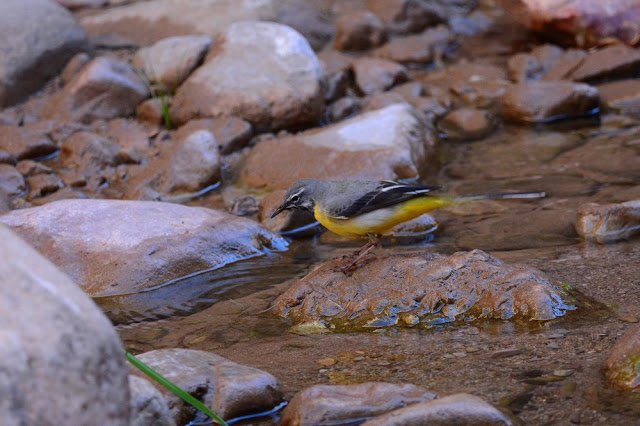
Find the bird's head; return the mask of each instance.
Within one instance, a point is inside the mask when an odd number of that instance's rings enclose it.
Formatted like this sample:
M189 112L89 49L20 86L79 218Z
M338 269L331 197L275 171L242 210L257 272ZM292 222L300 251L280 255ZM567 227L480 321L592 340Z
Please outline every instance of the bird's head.
M273 218L283 211L295 209L311 211L313 210L315 205L314 192L319 181L312 179L304 179L296 182L288 189L282 203L274 212L270 217Z

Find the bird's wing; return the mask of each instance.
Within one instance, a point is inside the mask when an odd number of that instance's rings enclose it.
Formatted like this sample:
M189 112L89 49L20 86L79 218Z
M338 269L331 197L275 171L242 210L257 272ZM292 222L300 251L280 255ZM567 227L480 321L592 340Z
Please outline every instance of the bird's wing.
M335 219L346 219L378 209L401 203L415 197L422 196L431 191L439 189L441 187L431 186L407 185L392 181L380 181L377 186L356 197L343 205L329 209L330 216Z

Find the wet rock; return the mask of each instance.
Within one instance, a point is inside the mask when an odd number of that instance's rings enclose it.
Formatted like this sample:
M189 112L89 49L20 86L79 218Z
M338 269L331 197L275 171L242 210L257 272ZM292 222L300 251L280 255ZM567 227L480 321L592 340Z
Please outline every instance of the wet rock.
M640 79L629 79L602 84L597 86L598 91L600 96L601 102L607 109L622 112L635 112L640 111Z
M211 36L178 36L162 39L149 47L140 49L132 59L132 66L143 71L150 83L154 84L158 83L163 85L166 92L171 92L180 85L203 59L212 42Z
M7 164L0 164L0 193L10 198L18 195L24 192L26 188L23 176L17 168Z
M368 9L378 16L385 26L395 33L404 34L418 32L428 27L444 21L443 10L438 10L438 2L424 2L413 0L367 0Z
M129 395L124 354L119 338L109 321L90 299L63 273L6 227L0 226L0 274L3 278L3 284L0 288L0 315L2 322L0 333L0 368L3 372L3 378L0 382L0 394L11 397L0 405L0 414L3 424L13 425L26 424L94 424L127 425L129 418Z
M386 39L386 32L384 26L377 16L371 12L366 10L360 10L341 15L336 24L336 34L334 42L334 47L339 50L356 51L364 50L381 45Z
M126 63L104 57L100 57L93 60L83 68L43 110L44 116L51 119L89 123L96 119L107 119L130 116L134 113L137 105L149 96L149 90L139 75Z
M216 139L208 130L199 130L192 133L183 140L172 155L169 169L163 191L164 194L187 193L195 192L217 182L220 178L220 156Z
M599 97L597 89L586 84L565 82L528 82L515 85L507 89L502 98L502 113L505 119L521 123L538 122L544 122L560 118L584 115L599 107Z
M636 78L640 73L640 49L636 49L620 45L607 47L589 54L584 60L571 74L571 80L589 83L601 82L607 80L627 78Z
M21 127L10 125L0 125L0 150L4 151L10 156L18 160L29 159L47 156L53 153L57 150L57 146L51 140L47 134L52 130L52 123L45 121L28 123Z
M149 380L135 375L129 375L129 388L131 397L130 406L130 426L175 426L176 424L171 415L167 404L161 392L153 386Z
M347 385L315 385L298 392L283 411L280 422L281 426L302 426L307 425L348 423L365 418L375 416L407 405L435 399L435 395L424 388L409 384L396 384L380 382L368 382L359 384Z
M36 198L40 198L56 191L64 186L62 180L54 174L38 174L27 178L26 182L29 188L28 198L32 200Z
M17 163L16 168L22 175L26 177L33 176L40 174L44 174L53 173L52 169L42 163L31 160L23 160Z
M177 130L174 137L177 139L181 139L185 136L197 130L207 130L213 134L219 146L220 154L227 155L232 153L245 147L251 138L253 133L251 124L237 117L221 117L210 119L199 119L191 120Z
M278 315L291 318L297 324L316 322L327 322L340 329L376 328L397 325L413 326L421 323L426 326L455 321L468 321L481 318L511 319L515 316L533 320L548 320L563 315L568 306L563 302L559 292L542 273L527 267L506 264L479 250L459 252L449 257L431 254L389 256L368 261L349 276L335 270L342 258L326 262L295 283L274 302L274 312Z
M462 108L451 112L444 116L438 125L439 129L445 133L448 139L455 140L472 140L484 138L490 134L495 128L497 123L493 118L488 111L480 110L472 108Z
M624 335L618 338L606 362L607 370L607 376L615 385L625 388L629 390L636 389L640 386L640 324L636 324L627 330Z
M27 96L41 88L46 82L57 74L76 52L89 50L89 44L85 33L68 11L54 2L43 0L24 0L22 1L5 1L0 4L0 107L10 106L24 100Z
M637 44L640 37L640 2L636 0L613 2L608 3L597 0L572 0L566 1L544 0L519 0L515 2L508 0L500 0L499 3L507 13L516 20L533 30L564 44L586 47L607 44L618 41L632 45Z
M417 175L423 167L436 167L435 158L436 141L428 124L423 121L409 105L397 104L379 110L359 115L351 119L322 128L259 143L249 154L241 172L241 182L252 187L276 189L286 189L295 181L303 178L338 179L357 178L366 180L406 178Z
M110 140L90 132L81 131L74 134L62 143L59 157L60 161L66 168L79 171L87 176L101 173L105 167L114 166L121 162L119 155L120 147Z
M232 115L240 117L251 123L259 131L271 130L317 123L323 111L324 101L321 85L322 70L317 58L306 40L293 29L279 24L263 22L245 22L233 24L222 38L213 47L204 64L195 71L177 90L171 109L171 118L175 123L180 124L194 118Z
M398 409L363 423L363 426L406 426L433 425L442 426L456 424L462 425L491 426L506 426L515 424L510 418L497 409L480 398L471 394L459 393L430 401L413 404L407 407Z
M152 3L144 2L137 2L85 16L79 21L83 27L92 38L99 40L114 34L127 39L136 44L143 45L148 45L166 37L198 34L212 37L224 32L234 23L240 21L268 21L276 18L273 1L269 0L264 0L257 2L253 0L201 0L186 2L179 0L157 0Z
M278 380L270 374L255 368L235 363L213 353L186 349L162 349L143 353L137 357L184 390L199 399L216 414L224 419L270 410L283 400ZM176 424L185 424L195 416L195 410L176 396L157 385L166 400L173 418ZM142 376L140 372L133 373Z
M578 210L576 222L576 229L579 235L588 240L600 243L609 243L629 238L640 233L640 199L618 204L607 204L601 205L594 203L589 203L581 206Z
M15 210L0 217L0 222L14 228L26 240L68 274L84 290L92 296L126 294L158 286L176 278L201 270L220 266L249 257L263 254L265 249L284 250L286 242L253 221L206 208L189 207L167 203L111 200L64 200L29 209Z
M369 95L385 91L396 84L406 81L408 77L405 67L389 60L363 57L353 61L352 65L356 83L360 91L366 95Z

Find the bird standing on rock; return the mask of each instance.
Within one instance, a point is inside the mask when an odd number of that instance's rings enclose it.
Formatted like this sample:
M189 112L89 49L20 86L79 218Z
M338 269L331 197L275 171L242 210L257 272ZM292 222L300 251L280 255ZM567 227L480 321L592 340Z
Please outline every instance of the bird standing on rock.
M339 268L345 274L356 268L359 261L369 254L378 244L379 239L397 225L444 206L455 203L492 199L525 199L545 197L545 192L501 193L453 197L445 196L435 196L429 193L440 187L403 184L392 181L359 181L355 180L327 181L315 179L303 179L294 183L288 190L281 205L272 214L272 218L285 210L299 209L313 212L315 219L325 227L336 234L357 237L366 236L370 241L353 254L348 264Z

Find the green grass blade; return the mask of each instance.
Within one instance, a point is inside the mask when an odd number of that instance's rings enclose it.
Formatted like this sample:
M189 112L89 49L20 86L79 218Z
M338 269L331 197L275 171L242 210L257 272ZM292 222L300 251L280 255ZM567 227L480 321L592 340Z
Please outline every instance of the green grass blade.
M129 362L152 379L163 386L187 403L208 416L214 421L223 426L228 426L227 423L210 410L202 403L191 395L186 392L168 380L145 363L141 361L128 351L125 351L126 357Z

